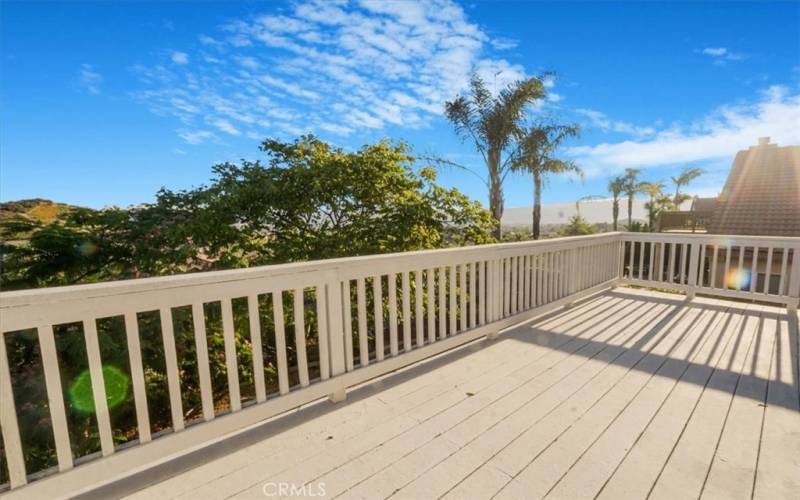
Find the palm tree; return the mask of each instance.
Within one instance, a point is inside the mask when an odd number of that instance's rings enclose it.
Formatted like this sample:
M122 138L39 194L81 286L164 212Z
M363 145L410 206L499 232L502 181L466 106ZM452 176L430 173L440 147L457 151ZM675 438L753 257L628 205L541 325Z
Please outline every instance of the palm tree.
M485 82L475 73L471 78L469 96L461 96L445 104L445 114L463 140L471 139L482 156L488 171L489 202L492 215L496 222L494 236L499 239L501 235L501 220L504 208L502 185L510 166L511 154L503 161L503 155L514 142L515 137L518 133L526 106L545 96L545 90L542 78L535 77L517 82L500 91L497 96L493 96L487 88Z
M648 194L650 198L648 203L646 205L648 212L648 222L651 233L654 230L654 225L657 212L659 212L661 207L657 204L657 200L661 199L663 196L664 183L660 182L641 182L639 185L639 191Z
M619 206L620 196L623 192L625 187L625 181L623 177L619 176L610 180L608 186L608 190L612 195L612 200L613 230L617 232L618 228Z
M670 178L675 186L675 195L672 201L677 210L683 202L684 202L691 198L690 196L680 193L681 188L687 185L692 181L705 173L703 169L686 167L681 172L677 177L674 176Z
M533 239L538 239L540 235L541 205L541 194L543 182L548 174L558 174L573 172L582 176L582 170L573 162L554 158L555 150L568 138L577 136L580 128L576 125L555 125L551 124L534 126L520 131L518 149L512 157L511 168L516 171L523 171L532 174L533 180L533 193L534 203L532 213L532 233Z
M630 228L632 224L632 213L634 196L640 191L639 187L638 176L640 172L640 169L632 168L625 168L625 175L623 176L624 186L623 191L627 197L628 223L628 227Z

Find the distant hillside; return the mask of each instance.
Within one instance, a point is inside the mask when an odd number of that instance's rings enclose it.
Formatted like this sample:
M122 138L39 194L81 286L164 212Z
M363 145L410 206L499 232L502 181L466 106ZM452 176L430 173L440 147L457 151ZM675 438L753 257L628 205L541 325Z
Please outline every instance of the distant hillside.
M34 219L45 223L53 221L62 213L76 207L67 204L54 202L50 200L37 198L35 199L29 199L5 202L0 203L0 222L13 218L21 216L27 218Z

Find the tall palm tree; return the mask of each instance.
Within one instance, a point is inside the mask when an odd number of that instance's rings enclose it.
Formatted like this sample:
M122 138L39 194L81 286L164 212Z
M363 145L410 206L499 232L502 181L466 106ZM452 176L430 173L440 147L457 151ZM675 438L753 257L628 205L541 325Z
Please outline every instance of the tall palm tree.
M677 177L676 176L670 177L675 187L675 195L672 201L677 210L683 202L685 202L691 197L680 192L682 187L686 186L694 180L706 172L701 168L695 168L685 167Z
M632 213L634 196L640 191L639 186L638 177L641 169L631 168L626 168L623 178L624 182L624 186L623 191L627 197L628 228L630 229L632 225Z
M618 176L609 181L608 190L612 195L612 200L613 230L618 231L619 204L621 195L624 191L625 187L625 178Z
M510 154L504 161L503 156L514 143L514 139L518 135L521 123L528 105L545 96L545 90L542 78L535 77L517 82L502 90L495 96L488 90L485 82L475 73L471 78L469 96L460 96L445 104L445 114L463 140L471 139L484 160L488 171L489 202L492 215L496 223L494 235L498 240L501 236L501 220L504 209L502 185L510 166Z
M651 233L654 230L654 226L656 215L660 211L660 207L656 201L663 197L664 184L661 182L641 182L639 185L639 191L645 193L649 196L649 200L646 206L648 213L648 222Z
M569 172L577 173L582 176L582 171L574 162L558 159L554 157L555 152L565 139L579 135L579 129L578 125L568 125L540 124L520 131L518 149L512 157L511 168L516 171L522 171L530 173L533 178L533 193L534 203L532 213L532 235L534 239L538 239L540 235L541 207L541 195L543 182L548 174L561 174Z

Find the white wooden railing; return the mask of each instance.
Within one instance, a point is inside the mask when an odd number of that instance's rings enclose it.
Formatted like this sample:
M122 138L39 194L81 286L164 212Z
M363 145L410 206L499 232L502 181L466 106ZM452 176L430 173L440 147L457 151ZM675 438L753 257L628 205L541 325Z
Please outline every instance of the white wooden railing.
M678 235L666 233L623 233L624 249L621 283L684 291L691 297L698 293L716 296L776 303L785 305L793 310L797 309L800 286L800 267L795 256L800 252L800 238L705 235Z
M0 422L10 487L15 489L42 475L47 476L16 492L27 495L56 496L84 489L160 462L250 425L327 395L334 401L344 398L346 388L469 342L609 287L623 283L717 295L771 301L796 309L800 286L800 239L719 237L692 235L609 233L591 236L339 259L167 277L14 292L0 293ZM26 471L24 442L21 438L6 339L20 330L36 330L59 475ZM80 459L81 467L72 469L78 461L73 455L54 327L78 322L84 339L101 452ZM123 321L136 419L136 439L116 447L106 393L98 321L114 317ZM168 384L171 427L151 431L140 335L141 313L157 313ZM203 418L187 422L182 403L182 387L172 319L180 308L191 312ZM205 307L212 303L220 307L229 404L224 410L215 406L210 368ZM716 286L718 274L748 269L757 275L763 253L765 269L778 269L775 287L758 287L754 280L738 287ZM251 343L254 399L242 402L238 375L236 338L245 335ZM262 353L263 308L271 308L275 359L265 359ZM233 301L246 302L248 332L235 331ZM277 382L274 392L264 382L265 362L277 368ZM307 345L314 345L315 368L311 372ZM292 331L287 331L285 305L290 303ZM313 331L305 323L307 313L315 318ZM286 354L293 349L293 364Z

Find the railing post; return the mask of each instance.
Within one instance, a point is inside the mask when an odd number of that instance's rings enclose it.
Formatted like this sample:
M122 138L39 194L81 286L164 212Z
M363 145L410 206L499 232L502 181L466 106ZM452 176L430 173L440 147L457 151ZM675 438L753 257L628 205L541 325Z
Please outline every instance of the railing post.
M617 287L621 281L623 277L623 265L624 257L625 241L623 237L622 233L618 233L618 243L616 265L616 279L612 286L612 289Z
M793 253L791 271L789 281L787 308L788 312L796 313L798 309L798 304L800 301L800 246L797 246L792 249ZM765 273L769 273L768 269Z
M345 355L343 325L343 319L341 283L338 273L334 272L325 284L327 301L326 308L327 322L329 335L328 342L330 357L330 363L331 379L345 372ZM338 402L343 401L346 397L346 387L342 386L337 388L329 395L329 399L333 402Z
M699 250L701 245L698 242L691 245L689 264L689 272L687 285L689 286L687 293L687 300L691 300L695 297L697 288L698 278L699 256Z

